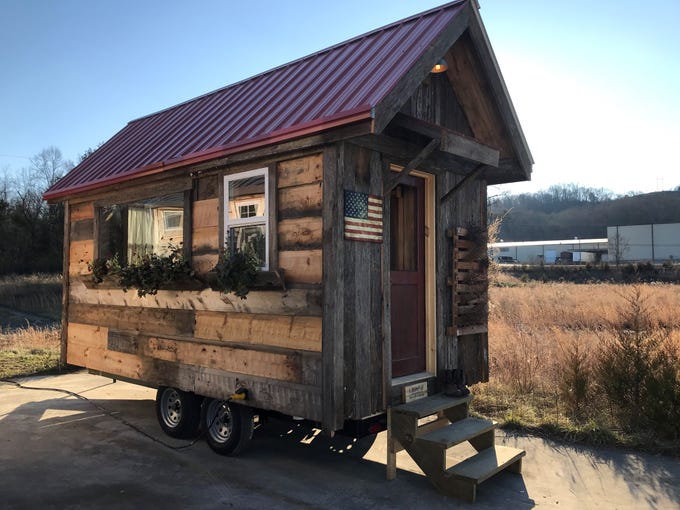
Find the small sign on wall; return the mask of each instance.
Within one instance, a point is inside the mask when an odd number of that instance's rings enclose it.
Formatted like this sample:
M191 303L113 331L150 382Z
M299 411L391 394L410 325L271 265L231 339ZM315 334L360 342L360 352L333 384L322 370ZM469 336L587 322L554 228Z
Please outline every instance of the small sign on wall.
M428 396L428 386L427 381L417 383L403 387L403 397L405 404Z

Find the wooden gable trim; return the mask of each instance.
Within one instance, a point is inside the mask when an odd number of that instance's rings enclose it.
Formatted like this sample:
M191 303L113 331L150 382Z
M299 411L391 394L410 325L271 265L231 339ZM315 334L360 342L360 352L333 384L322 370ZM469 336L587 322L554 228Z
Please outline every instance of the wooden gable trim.
M395 125L428 137L434 139L438 139L441 141L440 150L448 153L474 162L497 167L499 162L499 150L480 143L475 140L457 133L446 128L428 123L419 119L401 114L397 114L392 122Z
M447 57L449 64L447 74L467 118L475 138L485 145L498 148L502 157L508 157L515 154L509 142L501 118L491 99L491 92L482 71L477 64L473 49L466 34L458 40L448 52Z
M414 93L418 87L429 74L433 66L459 38L467 28L475 9L469 2L461 10L435 40L426 48L421 57L401 79L396 85L374 109L374 118L373 133L382 133L394 116L403 106Z

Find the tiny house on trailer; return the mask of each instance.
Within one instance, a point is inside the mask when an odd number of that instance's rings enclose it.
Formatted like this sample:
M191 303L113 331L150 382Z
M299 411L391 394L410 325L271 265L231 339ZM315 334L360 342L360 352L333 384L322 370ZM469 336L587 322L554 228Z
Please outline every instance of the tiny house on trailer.
M466 416L470 395L441 396L454 370L462 370L469 384L487 380L486 186L529 179L532 160L474 0L457 1L392 24L256 76L129 123L45 193L45 199L65 206L64 291L62 354L65 361L110 376L158 388L157 411L161 427L174 437L196 434L202 419L210 447L221 453L237 453L251 439L253 416L274 412L308 419L330 434L341 430L359 435L389 422L388 475L395 476L394 452L405 447L440 490L473 499L477 482L507 466L519 471L522 452L504 452L493 444L493 424ZM165 256L177 245L195 272L191 282L179 281L143 296L114 282L93 278L92 269L106 260L131 265L143 255ZM210 288L211 274L227 246L256 253L260 274L245 298ZM454 443L467 440L480 451L478 461L496 463L481 474L443 469L443 451ZM437 415L434 424L422 431L417 425L426 415Z

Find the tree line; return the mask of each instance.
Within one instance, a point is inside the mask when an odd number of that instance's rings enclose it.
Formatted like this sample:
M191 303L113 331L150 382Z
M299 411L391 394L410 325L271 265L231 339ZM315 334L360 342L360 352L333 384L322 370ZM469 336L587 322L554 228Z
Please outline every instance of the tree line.
M30 158L28 167L23 168L15 175L10 176L6 170L0 176L0 274L25 274L39 272L53 273L62 271L63 249L63 228L64 220L62 204L47 204L42 198L42 193L75 166L72 161L65 159L58 148L51 146Z
M574 184L552 186L546 190L530 194L508 195L491 198L489 202L489 219L502 218L497 239L505 241L524 241L555 240L579 238L607 238L607 226L644 224L673 223L680 222L680 185L672 191L617 196L608 190L582 187Z

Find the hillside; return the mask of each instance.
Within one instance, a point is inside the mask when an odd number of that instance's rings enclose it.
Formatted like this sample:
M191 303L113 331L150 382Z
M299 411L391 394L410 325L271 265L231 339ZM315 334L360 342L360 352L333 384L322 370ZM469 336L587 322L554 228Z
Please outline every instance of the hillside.
M680 190L616 197L606 190L595 190L568 185L551 187L549 190L532 194L526 194L503 197L489 202L489 216L491 220L499 216L504 216L498 238L504 241L522 241L582 238L606 238L606 226L658 223L671 223L680 222Z

